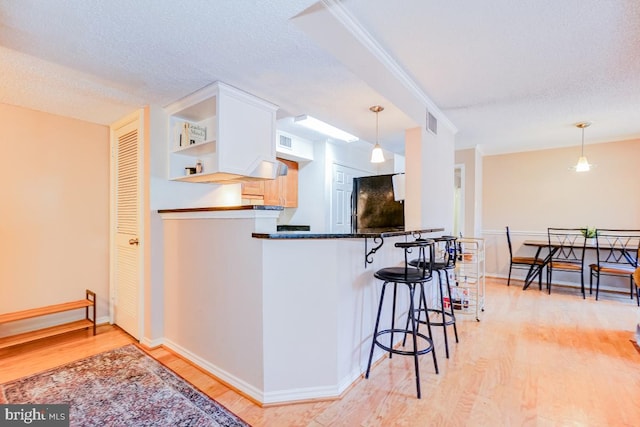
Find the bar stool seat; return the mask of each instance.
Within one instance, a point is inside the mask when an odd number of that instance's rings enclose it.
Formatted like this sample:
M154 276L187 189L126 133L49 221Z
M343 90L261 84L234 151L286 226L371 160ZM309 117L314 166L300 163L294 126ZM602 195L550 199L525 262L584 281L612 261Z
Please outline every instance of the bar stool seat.
M397 242L395 246L404 250L404 266L383 268L374 273L374 277L383 281L368 363L365 378L369 378L370 371L375 347L377 346L388 352L390 358L395 354L407 356L413 356L415 369L417 397L421 399L421 393L418 356L431 352L436 374L439 372L431 334L431 327L427 318L426 322L428 334L419 333L420 320L415 317L419 312L415 307L415 300L416 294L420 301L419 307L427 307L423 285L432 279L431 261L433 257L434 240L420 239L412 242ZM405 328L399 328L395 326L397 294L398 284L406 285L409 293L409 308L407 316L407 322ZM380 322L387 285L393 283L393 300L392 305L391 328L380 330ZM395 348L394 334L411 337L412 344L409 349ZM408 260L409 254L417 250L421 263L418 267L409 265ZM389 337L388 344L382 342L382 337ZM428 249L430 253L429 259L425 256Z

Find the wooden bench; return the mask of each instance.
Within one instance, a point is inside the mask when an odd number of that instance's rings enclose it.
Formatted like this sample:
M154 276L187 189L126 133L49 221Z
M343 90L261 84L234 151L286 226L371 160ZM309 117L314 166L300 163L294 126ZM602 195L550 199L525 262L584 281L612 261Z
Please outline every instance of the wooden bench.
M0 314L0 324L39 317L67 311L75 310L85 308L85 318L80 320L8 336L0 338L0 348L4 348L43 338L78 330L92 328L94 336L96 333L96 294L90 290L86 290L86 295L85 299L15 312Z

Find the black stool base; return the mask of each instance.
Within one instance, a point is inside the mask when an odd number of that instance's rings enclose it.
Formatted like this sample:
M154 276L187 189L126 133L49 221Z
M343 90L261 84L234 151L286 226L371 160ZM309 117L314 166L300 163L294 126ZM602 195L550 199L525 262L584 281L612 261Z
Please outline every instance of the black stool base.
M411 337L413 332L403 329L386 329L388 330L379 331L374 339L376 345L389 353L409 356L420 355L433 351L434 346L432 340L424 334L416 332L416 337L421 339L428 344L424 347L414 350L403 350L399 348L391 348L380 342L378 338L384 335L391 334L404 334L406 339L407 335Z
M375 346L379 347L388 352L390 359L394 353L405 356L412 356L414 361L416 380L417 397L421 399L421 393L419 369L418 356L431 352L433 359L436 374L439 373L433 340L431 338L431 328L428 319L426 321L429 336L421 333L418 330L420 323L419 319L415 318L416 310L414 304L414 298L416 294L416 286L419 287L418 295L420 299L420 306L427 307L422 282L412 283L407 283L399 282L394 284L393 300L391 324L391 328L382 330L379 330L380 320L386 288L390 282L384 282L382 289L376 320L365 379L369 377ZM403 329L395 327L395 314L397 287L398 283L402 283L408 286L409 290L409 308L407 322L407 326ZM393 347L395 343L394 338L394 334L399 334L404 335L404 341L408 336L412 341L412 348L408 350ZM389 335L389 345L383 344L379 338Z

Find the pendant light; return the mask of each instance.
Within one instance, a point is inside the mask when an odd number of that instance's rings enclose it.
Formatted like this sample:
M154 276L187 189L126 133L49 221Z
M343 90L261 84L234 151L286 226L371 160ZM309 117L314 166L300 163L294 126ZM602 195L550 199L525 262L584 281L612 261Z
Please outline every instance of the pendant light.
M381 106L378 105L370 107L370 111L374 112L376 115L376 142L373 149L371 156L371 163L381 163L385 161L383 152L381 147L378 141L378 113L385 109Z
M590 170L591 166L588 162L586 157L584 155L584 129L592 124L589 122L582 122L575 125L582 130L582 137L581 154L575 167L574 168L576 172L585 172Z

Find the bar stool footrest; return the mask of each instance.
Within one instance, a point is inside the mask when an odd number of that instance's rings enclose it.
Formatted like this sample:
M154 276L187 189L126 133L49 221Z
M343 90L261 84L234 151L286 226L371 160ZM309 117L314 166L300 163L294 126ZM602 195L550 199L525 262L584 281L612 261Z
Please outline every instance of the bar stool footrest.
M387 329L378 332L374 338L374 342L377 346L390 353L408 356L421 355L431 352L434 349L433 342L430 338L425 335L421 333L416 333L416 337L421 339L427 342L428 346L423 348L419 348L417 351L409 350L403 350L396 348L391 348L386 345L381 343L378 339L380 336L393 333L394 334L403 334L410 337L414 334L409 330L401 329Z
M433 308L429 308L427 311L432 313L436 313L443 316L444 321L437 322L430 320L429 322L431 326L446 326L455 324L455 318L451 313L437 309ZM422 324L426 324L426 320L421 320L417 316L417 321ZM425 311L424 309L419 310L421 313Z

